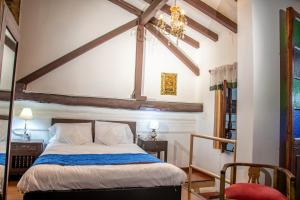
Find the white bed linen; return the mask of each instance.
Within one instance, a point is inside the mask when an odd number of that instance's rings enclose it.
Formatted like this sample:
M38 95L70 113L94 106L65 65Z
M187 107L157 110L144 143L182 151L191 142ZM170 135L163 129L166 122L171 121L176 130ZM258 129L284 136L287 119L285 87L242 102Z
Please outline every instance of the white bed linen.
M4 165L0 165L0 194L3 193L2 188L3 188L4 176L4 171L6 166ZM6 151L6 141L1 141L0 144L0 153L5 153Z
M94 189L109 188L132 187L148 187L181 185L186 179L186 175L182 170L171 164L165 163L151 163L149 164L112 165L71 166L49 165L37 165L30 168L22 177L17 186L20 191L24 193L34 191L62 190L81 189ZM55 143L53 144L49 144L43 154L91 154L96 153L100 154L109 153L146 153L135 144L121 144L112 146L108 146L96 144L82 145L76 145Z

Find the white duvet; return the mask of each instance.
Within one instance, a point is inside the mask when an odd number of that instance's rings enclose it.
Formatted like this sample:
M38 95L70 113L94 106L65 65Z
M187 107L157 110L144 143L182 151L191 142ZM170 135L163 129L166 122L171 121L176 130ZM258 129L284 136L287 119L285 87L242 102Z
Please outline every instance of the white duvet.
M22 177L18 184L18 189L24 193L34 191L63 190L82 189L120 188L125 187L144 187L167 186L175 186L180 185L186 180L186 175L182 170L171 164L165 163L152 163L148 164L111 165L70 166L50 165L37 165L30 168ZM96 144L80 145L76 145L53 143L55 144L49 144L43 154L81 154L134 153L146 153L135 144L122 144L110 146Z
M0 194L4 191L2 191L4 179L4 171L6 166L4 165L0 165ZM6 151L6 142L2 141L0 143L0 153L5 153Z

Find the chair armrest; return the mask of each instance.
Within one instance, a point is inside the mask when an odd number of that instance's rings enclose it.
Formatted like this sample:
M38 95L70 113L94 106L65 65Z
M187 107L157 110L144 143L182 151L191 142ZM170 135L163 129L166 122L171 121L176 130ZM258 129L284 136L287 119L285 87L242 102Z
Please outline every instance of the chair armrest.
M278 167L277 170L283 173L287 176L287 178L291 180L295 180L296 179L294 175L288 170L280 167Z
M294 175L288 170L280 167L278 167L277 170L283 173L284 175L285 173L286 179L286 192L287 194L288 200L295 200L296 196L295 198L295 185L296 179Z
M229 167L236 166L237 163L228 163L224 165L221 171L221 175L224 174L226 174L226 172Z
M228 163L224 165L221 171L220 182L220 200L224 200L225 196L225 192L226 176L226 172L228 168L234 166L235 163Z

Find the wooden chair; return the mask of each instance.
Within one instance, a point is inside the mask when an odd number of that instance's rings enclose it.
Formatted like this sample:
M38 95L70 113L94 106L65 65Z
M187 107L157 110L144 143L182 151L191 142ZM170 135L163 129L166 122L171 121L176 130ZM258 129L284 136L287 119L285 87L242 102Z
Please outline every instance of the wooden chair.
M295 200L295 176L289 171L285 169L276 166L260 164L242 163L229 163L224 165L223 169L221 170L220 185L220 200L228 199L243 200L261 200L265 199L280 200ZM261 169L271 169L273 172L273 187L262 185L259 184L259 180ZM236 179L237 167L249 167L248 174L249 178L247 183L236 183ZM285 178L286 177L284 182L279 184L286 185L286 194L284 195L278 191L278 174L284 174ZM228 168L231 168L232 170L231 178L229 187L225 188L226 172Z

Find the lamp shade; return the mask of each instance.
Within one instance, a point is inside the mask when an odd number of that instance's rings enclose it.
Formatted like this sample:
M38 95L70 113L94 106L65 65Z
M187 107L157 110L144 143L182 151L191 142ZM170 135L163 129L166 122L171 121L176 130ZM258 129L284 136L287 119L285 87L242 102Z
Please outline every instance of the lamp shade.
M150 129L155 129L155 130L159 128L159 122L155 120L151 120L149 126Z
M31 108L23 108L19 116L21 119L26 120L30 120L34 117L33 116Z

